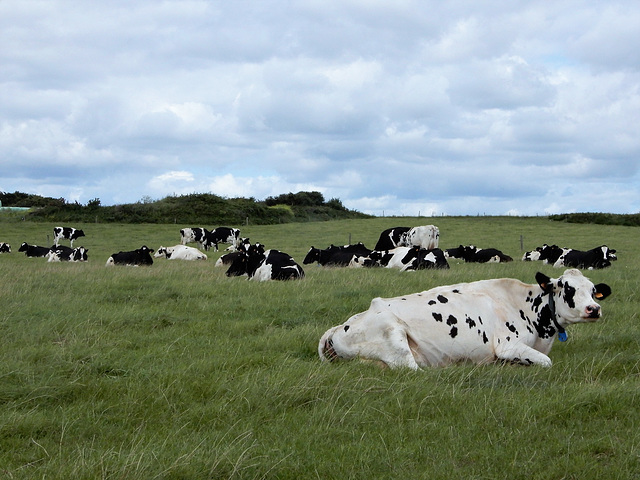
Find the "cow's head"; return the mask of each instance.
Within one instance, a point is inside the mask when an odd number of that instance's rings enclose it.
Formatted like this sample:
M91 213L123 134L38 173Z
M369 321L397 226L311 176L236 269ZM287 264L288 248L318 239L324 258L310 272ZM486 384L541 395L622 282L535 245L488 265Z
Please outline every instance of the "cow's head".
M608 297L611 293L611 288L603 283L595 285L577 269L567 269L559 279L552 279L539 271L536 275L536 279L542 290L552 295L553 300L551 304L558 322L563 325L581 322L593 322L601 317L601 307L596 301Z
M303 261L303 264L308 264L316 262L320 260L320 249L312 246L308 252Z

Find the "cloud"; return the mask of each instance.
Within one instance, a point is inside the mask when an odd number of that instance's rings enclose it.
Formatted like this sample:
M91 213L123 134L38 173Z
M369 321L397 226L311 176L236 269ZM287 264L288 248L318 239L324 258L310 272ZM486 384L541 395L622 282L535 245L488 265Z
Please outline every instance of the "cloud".
M624 0L579 6L570 2L516 1L507 3L334 0L291 3L278 1L267 3L135 0L130 2L80 4L66 0L30 2L0 1L0 86L5 93L0 114L1 190L39 192L84 202L97 197L105 205L193 192L210 192L229 197L245 196L259 199L291 191L314 190L363 212L390 215L412 212L459 214L538 214L566 210L634 212L640 209L639 138L635 130L640 120L640 63L633 39L640 21L640 5Z

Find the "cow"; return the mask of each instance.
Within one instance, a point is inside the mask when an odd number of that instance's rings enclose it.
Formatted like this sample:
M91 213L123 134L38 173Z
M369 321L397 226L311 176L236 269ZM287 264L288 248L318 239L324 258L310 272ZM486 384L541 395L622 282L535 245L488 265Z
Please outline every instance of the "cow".
M59 240L66 239L70 241L70 245L73 249L73 243L77 238L84 237L85 233L81 229L77 229L72 227L62 227L58 226L53 228L54 240L55 247L59 245Z
M207 251L212 245L217 253L218 249L218 244L221 243L230 244L234 247L237 247L238 240L240 234L240 230L236 228L226 227L218 227L206 233L203 245Z
M143 265L147 265L149 266L153 264L153 259L150 254L154 252L154 249L149 249L145 244L142 247L133 251L121 252L112 254L106 262L106 266L119 265L136 266Z
M374 250L379 251L390 250L395 248L399 246L401 241L405 235L412 227L393 227L383 231L380 235L378 240L375 246L374 245Z
M239 276L247 274L249 279L257 281L301 279L305 276L304 270L300 267L291 256L283 252L272 249L265 251L263 246L259 244L255 244L250 247L247 252L237 252L240 254L233 262L225 274L228 276Z
M479 248L473 245L465 246L461 245L454 249L447 249L448 256L455 258L461 258L468 263L491 263L510 262L514 260L509 256L497 249L493 248Z
M396 268L400 269L402 271L409 269L411 269L412 265L408 263L403 263L403 259L409 254L410 247L397 247L389 250L374 250L365 256L356 255L350 263L349 267L373 267Z
M9 243L4 242L0 242L0 253L11 253L11 247Z
M575 323L596 322L601 316L601 306L595 302L611 295L611 288L605 284L595 285L577 269L568 269L556 280L540 272L536 273L536 284L527 284L516 279L506 278L486 280L436 287L427 291L391 298L373 298L368 310L352 316L343 324L331 328L322 335L318 344L318 352L322 361L357 358L379 361L391 368L407 367L414 370L426 367L447 365L464 361L483 364L499 361L548 367L553 364L548 356L555 339L566 340L566 327Z
M348 266L355 256L359 257L369 255L372 251L367 248L362 242L357 244L341 246L330 245L330 247L321 250L312 246L303 260L303 264L310 264L316 262L322 266Z
M429 250L438 248L439 242L439 228L434 225L427 225L423 226L413 227L411 229L402 235L398 246L405 246L410 247L415 246L419 246Z
M27 242L23 242L20 247L18 251L20 252L24 252L27 257L46 257L49 253L51 249L56 246L50 247L45 247L27 244Z
M230 266L235 259L243 255L246 251L245 249L231 252L222 255L215 261L214 267Z
M406 268L406 270L439 269L449 269L450 267L442 250L438 248L432 249L426 249L419 246L414 246L409 248L408 252L401 261L404 264L410 264L410 267Z
M549 245L545 243L542 246L536 247L536 249L525 253L522 258L523 261L541 261L542 263L549 264L553 265L563 253L569 250L555 245Z
M225 251L230 252L234 252L239 250L243 250L246 251L251 245L250 239L246 237L242 237L244 238L238 238L235 245L231 245L225 249Z
M74 262L83 262L88 260L88 254L87 256L88 249L82 246L73 248L68 247L60 245L51 248L48 257L48 262L59 262L63 261Z
M196 248L180 244L170 247L159 246L154 255L155 258L163 257L167 259L176 260L205 260L209 257Z
M202 247L204 243L206 236L209 232L206 228L196 227L190 228L184 228L180 230L180 237L181 235L180 244L182 245L186 245L189 243L197 243Z
M605 244L587 251L583 251L571 249L566 249L553 265L557 268L562 267L570 267L592 269L599 269L611 266L611 262L617 260L616 250L610 249Z

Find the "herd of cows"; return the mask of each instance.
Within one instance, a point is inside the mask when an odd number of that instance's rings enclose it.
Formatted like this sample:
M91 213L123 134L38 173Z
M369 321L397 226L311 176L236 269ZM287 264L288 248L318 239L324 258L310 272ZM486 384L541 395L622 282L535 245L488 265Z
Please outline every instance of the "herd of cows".
M407 367L413 369L469 361L480 364L498 360L527 365L550 366L549 352L555 339L566 340L566 326L576 323L593 322L601 317L601 307L596 301L610 296L611 288L605 284L594 285L579 269L599 269L608 267L617 259L616 251L604 245L585 251L545 244L523 255L522 261L538 261L567 269L556 280L538 272L533 285L507 278L486 280L434 288L423 292L392 298L374 298L369 309L326 331L318 343L318 354L322 360L362 358L378 361L389 367ZM480 248L470 245L443 250L439 248L439 228L433 225L412 227L395 227L383 231L373 249L368 249L362 243L318 249L312 246L302 263L333 267L340 266L357 268L378 267L411 270L449 268L448 258L468 262L511 262L512 258L495 248ZM208 256L199 249L186 245L194 242L205 251L229 243L229 251L216 260L216 266L227 266L226 276L246 275L256 281L302 279L305 275L303 268L288 254L242 238L238 228L219 227L210 231L203 228L184 228L180 230L180 244L170 247L159 247L153 256L176 260L206 260ZM73 241L85 236L84 231L69 227L54 227L54 246L44 247L23 243L18 250L30 257L47 257L49 261L87 262L87 248L73 246ZM139 249L111 254L105 265L153 265L152 250L144 245ZM0 253L12 251L8 244L0 243ZM59 245L62 239L70 240L70 247Z

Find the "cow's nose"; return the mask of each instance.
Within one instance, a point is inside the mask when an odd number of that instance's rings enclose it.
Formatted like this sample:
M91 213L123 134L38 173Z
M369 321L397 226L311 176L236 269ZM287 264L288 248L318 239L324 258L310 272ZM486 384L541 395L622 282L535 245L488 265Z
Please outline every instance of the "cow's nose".
M596 304L592 305L590 305L586 307L586 313L589 318L598 318L600 315L600 306Z

